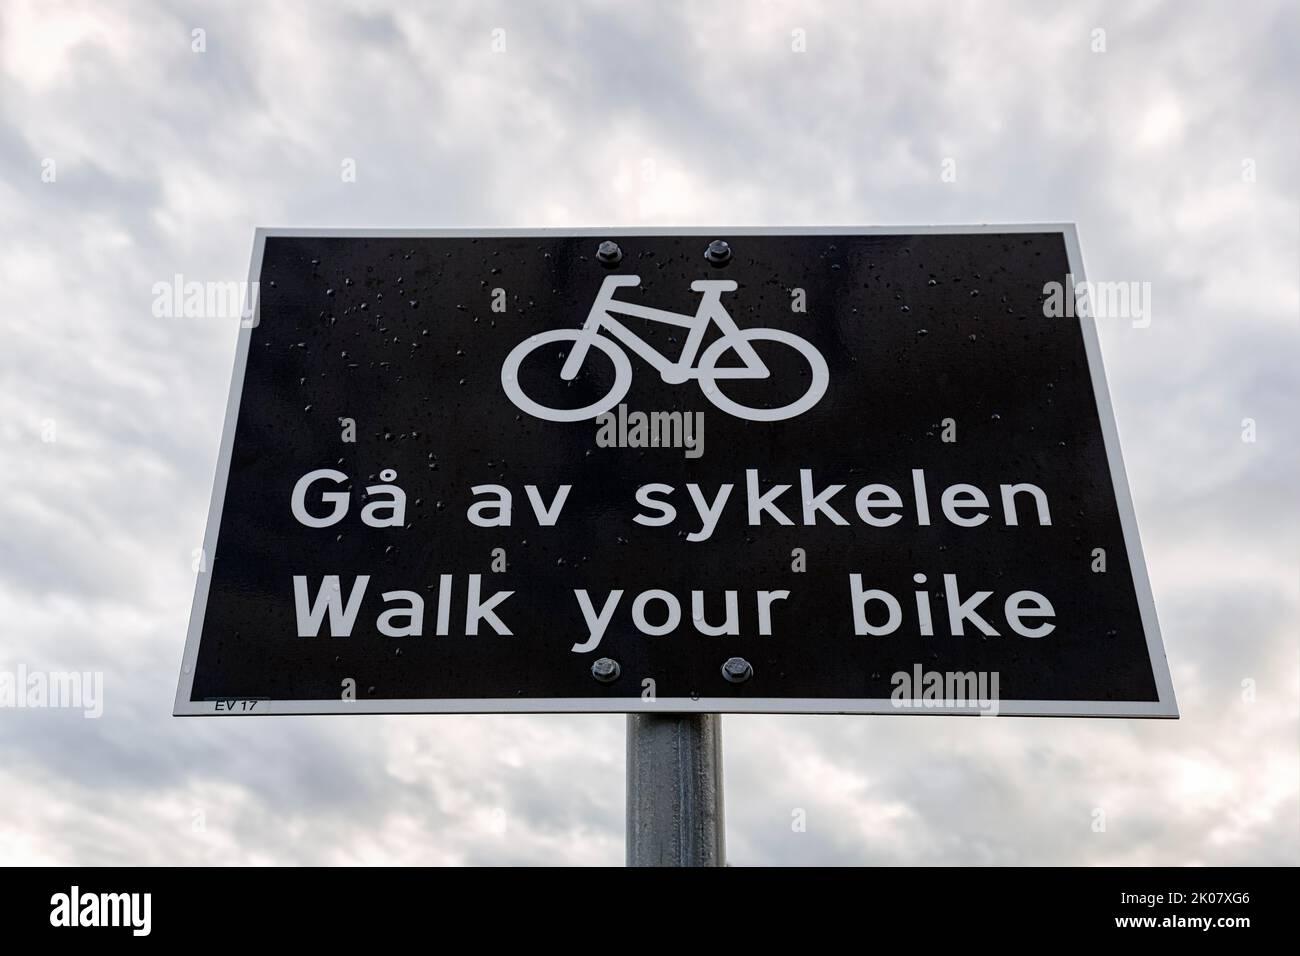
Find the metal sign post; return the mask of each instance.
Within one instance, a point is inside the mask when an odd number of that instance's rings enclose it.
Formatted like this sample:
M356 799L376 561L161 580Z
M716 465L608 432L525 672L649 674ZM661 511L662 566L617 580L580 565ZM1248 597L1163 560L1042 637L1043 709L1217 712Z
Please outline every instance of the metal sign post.
M627 717L626 865L631 866L725 866L725 841L720 714L636 714Z

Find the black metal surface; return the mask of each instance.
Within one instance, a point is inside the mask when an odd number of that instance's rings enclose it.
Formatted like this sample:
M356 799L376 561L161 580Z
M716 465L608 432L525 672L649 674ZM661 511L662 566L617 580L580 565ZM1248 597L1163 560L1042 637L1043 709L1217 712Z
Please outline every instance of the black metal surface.
M1127 558L1078 322L1043 317L1042 286L1070 271L1059 233L897 236L726 236L733 258L721 269L704 261L705 237L617 237L624 258L612 271L595 261L596 239L583 238L268 238L261 277L261 322L253 334L191 699L338 700L342 680L354 679L359 699L633 697L651 677L658 697L785 698L889 698L896 670L998 671L1001 700L1156 700L1157 695ZM693 381L669 386L635 354L629 409L704 412L704 457L690 460L680 448L598 448L595 422L553 423L523 413L504 395L499 375L506 355L530 334L582 325L602 280L611 273L641 275L641 288L621 290L619 299L693 314L693 279L735 279L741 285L722 299L739 325L789 330L816 346L829 365L829 389L814 409L786 422L744 422L713 407ZM296 634L292 576L308 575L313 594L326 574L372 576L352 637ZM330 466L352 477L349 515L334 528L304 528L290 514L290 493L301 475ZM593 349L577 382L559 383L560 346L552 363L525 365L530 390L578 406L610 387L610 361ZM886 637L855 636L849 586L850 572L897 596L905 615L899 633ZM768 349L772 381L723 383L737 401L787 403L807 385L808 367L792 350ZM981 609L1003 636L946 634L942 574L958 573L962 592L993 590ZM999 611L1007 593L1041 591L1054 605L1056 632L1036 640L1010 634ZM466 575L480 572L484 591L514 590L499 611L514 635L463 635ZM362 491L390 468L408 497L406 528L373 529L361 523ZM671 590L683 604L681 626L663 637L637 633L629 613L634 595L649 588ZM1032 481L1048 493L1054 524L1003 525L997 486ZM764 482L795 485L780 501L796 526L745 523L745 468L757 468ZM389 590L414 590L426 598L423 636L385 637L374 626ZM812 468L816 485L847 484L834 503L850 525L799 524L799 468ZM856 489L874 481L894 486L904 498L903 520L889 529L864 525L852 508ZM979 528L957 527L939 516L939 493L961 481L988 493L992 518ZM512 528L478 528L466 521L471 485L505 484L515 496ZM588 654L569 650L588 634L573 589L587 588L599 608L612 587L626 591L604 641ZM691 625L691 590L704 590L709 620L721 619L723 589L739 589L740 636L704 636ZM636 488L651 481L672 484L679 519L665 528L636 525ZM697 526L686 483L712 496L721 482L737 485L709 541L684 540ZM537 484L548 502L561 483L574 486L556 526L538 527L523 484ZM913 574L927 574L937 634L916 633ZM662 353L680 350L684 330L623 318ZM789 589L791 598L774 606L772 635L758 635L754 590ZM911 510L911 469L926 470L933 524L919 528ZM450 635L435 636L439 574L455 574ZM607 686L592 678L591 663L602 656L618 660L622 676ZM749 681L729 683L719 669L733 655L754 665ZM339 418L356 420L356 443L341 442ZM1092 549L1105 548L1108 572L1090 571ZM489 571L494 548L506 549L507 572ZM806 292L806 315L789 307L794 286ZM790 570L794 548L807 551L807 573ZM955 419L958 441L941 442L941 421ZM495 288L505 289L507 312L491 311Z

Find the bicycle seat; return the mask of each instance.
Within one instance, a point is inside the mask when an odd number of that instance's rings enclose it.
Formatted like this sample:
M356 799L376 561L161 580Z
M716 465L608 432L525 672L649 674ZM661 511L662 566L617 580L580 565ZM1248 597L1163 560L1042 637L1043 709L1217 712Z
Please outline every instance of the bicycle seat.
M704 280L696 280L691 283L691 290L699 292L707 292L711 291L724 292L730 292L734 291L738 288L738 284L736 280L714 279L708 279Z

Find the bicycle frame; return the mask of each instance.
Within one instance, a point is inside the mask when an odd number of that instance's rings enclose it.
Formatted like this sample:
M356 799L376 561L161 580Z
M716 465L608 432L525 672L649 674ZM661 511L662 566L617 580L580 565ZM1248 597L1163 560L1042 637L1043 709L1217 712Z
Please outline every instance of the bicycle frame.
M612 296L618 288L640 286L640 276L606 276L580 333L560 373L563 380L571 382L579 373L593 338L603 329L655 368L666 383L677 384L701 377L701 370L693 365L709 323L715 323L745 365L705 371L709 379L766 379L770 373L751 345L739 334L740 330L721 302L721 293L735 291L738 284L733 280L697 280L691 283L692 290L703 294L693 316L616 300ZM612 315L616 314L665 323L689 329L680 358L673 363Z

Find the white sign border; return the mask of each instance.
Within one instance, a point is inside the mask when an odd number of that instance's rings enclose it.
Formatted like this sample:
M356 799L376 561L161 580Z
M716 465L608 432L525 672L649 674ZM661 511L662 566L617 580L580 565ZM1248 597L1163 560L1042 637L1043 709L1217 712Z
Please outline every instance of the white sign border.
M732 698L588 698L341 700L277 700L238 698L196 701L190 699L231 461L233 443L252 332L260 319L260 295L254 303L256 321L241 324L203 547L210 567L198 574L173 712L173 716L242 715L529 713L786 713L790 714L971 715L993 712L1000 716L1113 717L1177 718L1179 714L1140 542L1139 533L1103 363L1095 318L1079 315L1081 329L1118 508L1159 701L998 701L994 707L899 705L890 699ZM443 238L701 236L817 236L1060 233L1065 241L1070 272L1077 284L1086 279L1075 223L1024 223L914 226L748 227L635 227L523 229L442 229L256 228L249 275L249 289L258 288L266 238Z

